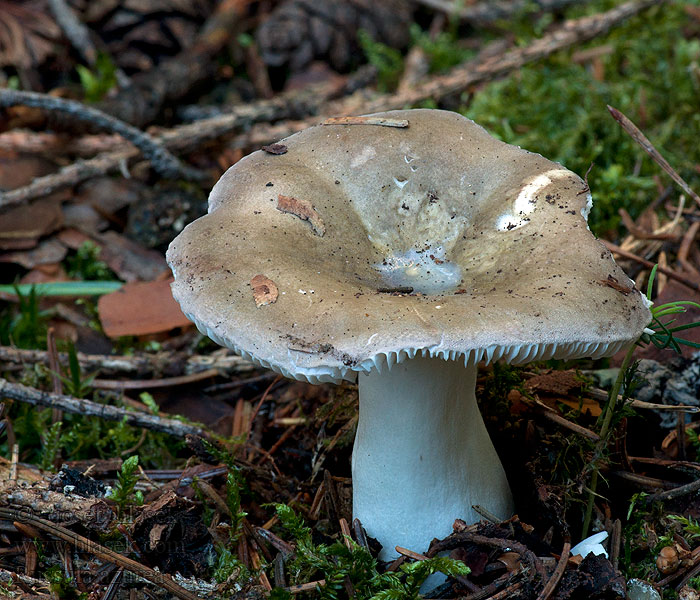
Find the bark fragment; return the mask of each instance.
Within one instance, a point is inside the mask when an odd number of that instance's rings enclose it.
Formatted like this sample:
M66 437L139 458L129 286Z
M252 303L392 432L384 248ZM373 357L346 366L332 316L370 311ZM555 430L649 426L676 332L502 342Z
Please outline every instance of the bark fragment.
M272 280L261 274L257 274L251 281L251 285L253 290L253 295L257 308L277 302L278 294L278 289L276 285Z
M278 197L277 209L282 212L292 214L304 220L309 222L315 234L321 237L325 234L325 224L312 205L309 201L279 194Z

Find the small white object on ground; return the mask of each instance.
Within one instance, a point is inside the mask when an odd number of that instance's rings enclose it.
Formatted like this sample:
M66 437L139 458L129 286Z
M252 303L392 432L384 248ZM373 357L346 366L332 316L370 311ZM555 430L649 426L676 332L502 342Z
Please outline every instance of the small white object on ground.
M571 555L574 556L578 555L584 558L589 554L599 555L603 554L607 559L608 554L602 545L602 543L608 536L608 531L602 531L591 536L583 540L574 546L571 550Z

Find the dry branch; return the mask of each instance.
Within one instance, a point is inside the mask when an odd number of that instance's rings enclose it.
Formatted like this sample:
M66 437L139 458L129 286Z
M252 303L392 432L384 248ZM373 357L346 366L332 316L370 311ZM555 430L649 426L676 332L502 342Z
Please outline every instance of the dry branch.
M508 19L530 8L535 8L540 11L547 12L558 10L573 4L582 3L582 0L503 0L495 2L484 1L467 6L461 0L417 0L422 4L431 8L442 11L463 21L469 22L478 26L484 26L495 21Z
M120 150L124 148L124 139L114 134L85 135L80 137L70 137L65 134L61 134L50 132L37 132L21 129L16 129L0 133L0 151L11 151L19 153L42 154L48 156L64 155L65 154L86 157L94 156L101 152Z
M237 129L245 129L253 123L292 118L317 112L322 102L335 92L335 88L325 87L325 92L316 87L304 91L280 95L275 98L233 108L229 113L167 130L154 137L156 142L171 150L178 151L187 151L198 147L203 143L231 133ZM112 151L103 153L92 159L78 161L61 169L55 173L35 179L26 186L0 194L0 208L17 204L47 195L67 186L75 185L93 177L107 174L126 167L129 161L137 157L140 153L133 146L125 145Z
M470 87L504 75L522 67L526 64L546 57L556 52L590 40L607 32L613 27L644 10L653 6L663 4L665 0L633 0L606 12L569 21L523 48L517 48L498 56L487 58L482 61L471 61L455 68L445 75L437 77L415 88L407 93L397 94L380 97L363 105L362 111L369 113L397 109L416 104L428 99L438 100L452 94L461 92ZM341 110L339 114L346 113Z
M700 198L695 192L676 171L650 141L634 123L620 111L609 105L607 107L613 117L630 136L634 141L638 143L657 164L700 206Z
M8 107L20 105L39 108L55 113L62 113L72 118L118 134L138 148L153 166L155 170L165 177L193 179L203 179L202 173L183 164L157 141L147 134L132 126L99 110L85 105L80 102L55 97L44 94L6 89L0 89L0 107Z
M57 23L74 48L78 51L86 62L90 65L94 65L97 58L97 52L90 39L89 30L76 16L71 7L67 4L66 0L48 0L49 8Z
M426 555L431 558L442 552L454 549L469 543L483 546L504 551L510 550L518 553L529 566L531 576L538 575L542 580L546 580L546 572L543 564L540 558L535 555L527 546L514 540L501 538L490 537L474 533L467 531L455 533L440 541L433 541Z
M221 375L251 372L256 366L237 355L219 351L210 355L193 355L182 361L176 353L141 354L130 356L108 355L100 355L77 353L77 358L81 368L89 372L96 371L111 373L155 374L166 373L196 373L215 368ZM8 362L18 364L50 363L48 351L19 349L7 346L0 346L0 362ZM59 361L63 364L68 364L68 354L58 353Z
M666 0L633 0L604 13L565 22L562 26L525 47L511 50L503 54L469 62L431 80L407 93L387 95L370 100L356 94L342 101L334 102L320 107L312 101L308 107L312 115L317 112L321 115L308 120L303 124L314 124L330 116L358 114L403 108L430 99L439 100L449 95L461 92L470 87L507 74L527 64L544 58L558 51L589 40L603 34L616 25L650 7L661 4ZM177 151L192 149L207 141L224 136L257 123L288 118L299 118L299 109L290 114L289 95L282 94L275 99L239 107L228 114L173 128L156 137L166 148ZM29 185L0 195L0 208L49 194L63 187L76 184L94 175L112 172L138 154L135 150L125 149L104 154L93 159L73 164L54 174L36 179Z
M106 420L117 421L124 421L130 425L166 433L183 438L187 434L208 437L208 433L201 427L176 420L159 417L155 415L127 410L113 406L90 401L65 395L46 392L19 384L12 383L0 377L0 397L7 398L37 406L43 406L58 409L68 413L99 417Z
M632 260L650 269L654 267L654 263L625 250L612 243L605 240L600 240L612 253L624 258ZM678 273L668 268L659 266L657 267L658 271L679 282L693 290L700 291L700 285Z
M568 538L564 543L564 545L560 557L554 572L538 596L537 600L548 600L554 591L562 577L566 568L570 554L571 544L570 540Z

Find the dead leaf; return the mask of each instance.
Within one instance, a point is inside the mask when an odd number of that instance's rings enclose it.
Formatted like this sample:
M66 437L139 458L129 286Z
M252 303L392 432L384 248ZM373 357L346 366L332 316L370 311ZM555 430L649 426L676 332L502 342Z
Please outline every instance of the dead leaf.
M277 209L284 213L292 214L303 220L309 221L314 232L321 237L325 234L325 224L312 205L308 200L302 200L292 197L279 194L278 197Z
M569 397L565 397L561 398L556 398L556 403L561 403L575 410L579 410L583 414L589 413L593 417L597 418L602 412L601 406L596 400L589 398L578 399ZM548 398L542 398L543 402L549 405Z
M31 269L39 265L58 263L64 259L67 252L66 246L53 239L49 239L40 243L36 248L29 250L11 252L0 254L0 262L12 263L18 264L27 269Z
M330 67L325 61L315 61L302 71L298 72L292 72L287 79L284 85L284 91L305 90L318 86L320 91L324 91L330 89L334 90L336 94L341 92L349 79L346 75L341 75Z
M525 383L526 388L537 395L546 406L556 409L557 404L563 404L575 410L579 410L583 413L589 413L594 417L601 415L601 408L598 402L590 398L580 398L576 396L584 389L584 383L577 374L575 370L566 371L551 371L542 373L529 378Z
M278 289L276 285L272 280L261 274L257 274L251 281L252 291L257 308L276 302L278 295Z
M496 560L500 562L506 566L507 570L511 573L520 570L521 566L521 556L516 552L509 551L511 552L506 552L497 557Z
M190 322L182 312L177 302L173 299L170 287L171 279L159 281L128 283L117 291L100 297L98 304L98 312L105 334L111 338L115 338L126 335L143 335L169 331L172 328L189 326Z
M108 231L102 234L94 232L91 237L76 229L69 228L62 231L58 234L59 240L69 248L76 250L86 241L93 241L100 249L99 259L105 262L121 279L128 282L141 281L152 281L163 277L164 273L170 273L162 253L144 247L128 238L113 231Z
M97 177L81 184L74 196L76 203L85 203L98 208L101 215L112 215L125 207L142 201L144 185L134 180L110 177Z
M5 190L9 190L21 187L27 185L35 178L48 175L57 169L56 163L37 154L18 153L12 150L2 150L0 153L0 189Z
M73 228L67 228L62 230L57 234L57 238L68 248L76 250L86 241L89 241L91 238L85 234Z
M396 119L362 116L346 116L344 117L332 117L325 120L321 125L370 125L391 127L400 128L405 128L409 126L409 121L405 119Z
M128 282L139 281L152 281L160 277L169 270L164 258L160 252L143 247L130 239L113 231L94 235L93 239L101 248L100 258L123 280Z
M109 224L93 207L88 204L82 203L70 203L63 207L64 222L66 227L76 228L83 231L90 231L98 232L106 229Z
M9 250L29 249L37 245L39 238L58 229L62 223L61 201L57 198L46 198L32 203L4 211L0 211L0 249Z
M19 281L20 284L34 284L61 281L69 281L70 279L60 263L53 263L49 264L39 265L21 277Z

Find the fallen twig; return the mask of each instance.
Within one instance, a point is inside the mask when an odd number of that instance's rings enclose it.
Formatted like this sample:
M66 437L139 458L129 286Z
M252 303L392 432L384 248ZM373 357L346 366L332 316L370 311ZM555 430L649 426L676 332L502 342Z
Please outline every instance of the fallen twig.
M627 399L627 405L634 408L649 410L661 410L671 412L683 412L692 414L700 411L700 407L687 405L671 405L652 403L636 399ZM606 402L608 398L608 392L599 388L590 388L586 393L597 401ZM618 394L618 401L622 402L624 398L622 394Z
M615 519L612 525L610 536L609 553L609 559L615 570L618 570L619 559L622 539L622 527L620 519Z
M676 498L696 492L700 489L700 478L694 481L662 492L659 492L645 497L645 502L649 503L657 501L671 500Z
M41 518L31 515L27 510L15 510L10 508L0 507L0 517L7 520L30 524L70 544L84 552L92 554L104 561L113 563L165 589L172 594L184 600L198 600L197 596L175 583L169 575L154 570L141 563L120 554L85 537L78 535L63 527Z
M155 415L122 409L111 405L101 404L87 400L64 395L46 392L19 384L12 383L0 377L0 397L3 397L37 406L56 408L68 413L99 417L106 420L117 421L124 421L130 425L166 433L183 438L188 434L206 437L210 436L205 429L199 426L172 419L163 418Z
M547 600L555 590L566 568L570 552L571 546L570 540L567 539L564 543L560 558L554 572L538 596L536 600Z
M695 462L674 460L670 459L663 459L655 457L646 457L628 456L629 460L632 462L638 462L644 464L650 464L663 467L668 467L680 469L693 469L700 472L700 464Z
M514 593L518 591L522 586L523 584L519 582L517 582L487 599L490 600L505 600L512 597Z
M700 205L700 198L667 161L635 124L620 111L609 105L607 107L612 116L631 137L636 142L649 154L652 158L678 185Z
M472 61L453 69L445 75L436 77L406 93L383 96L373 101L361 103L357 108L363 112L370 113L403 108L430 99L438 100L446 96L461 92L470 87L506 74L520 68L526 64L543 58L556 52L587 41L605 33L625 20L652 6L661 4L666 0L633 0L603 13L568 21L559 27L524 47L510 50L504 54L476 62ZM344 110L335 110L336 114L349 114Z
M115 390L119 391L124 390L134 390L160 388L178 386L193 383L214 377L220 375L217 369L209 369L208 370L187 375L156 379L134 380L116 380L94 379L91 383L92 387L98 389Z
M633 483L641 487L652 489L657 489L664 488L668 490L674 489L674 483L669 481L663 480L656 478L620 470L610 472L612 475Z
M535 405L544 417L552 421L565 428L594 441L598 441L601 437L599 435L589 429L583 427L566 419L558 413L545 405L539 403Z
M296 594L313 591L319 587L323 587L326 585L326 581L324 579L320 580L297 585L292 586L285 588L290 594Z
M47 581L36 579L23 574L1 568L0 569L0 580L6 585L11 582L10 586L15 585L23 589L24 592L30 594L38 594L36 590L30 588L30 586L46 590L47 594L45 595L37 595L36 598L50 598L53 600L53 595L49 595L50 590L50 586Z
M144 156L153 166L156 171L165 177L201 180L207 176L199 171L183 164L154 138L129 124L103 112L95 108L87 106L80 102L37 93L7 89L0 89L0 105L5 108L18 105L40 108L48 111L62 113L76 119L118 134L138 148Z
M514 540L502 538L495 538L464 531L466 532L453 533L446 538L440 541L432 543L426 555L428 558L436 556L441 552L454 549L467 543L485 546L491 548L496 548L505 551L508 549L517 553L526 561L534 573L536 573L544 580L547 576L541 560L528 548L523 544Z
M177 353L164 352L156 354L138 354L131 356L83 354L79 352L76 356L82 369L110 373L157 374L165 372L171 374L175 372L194 373L215 369L222 375L228 375L249 372L257 368L256 366L237 355L225 352L218 351L210 355L192 355L183 360ZM18 364L50 363L48 351L19 349L9 346L0 346L0 362L8 362ZM60 364L68 364L68 353L58 353Z
M89 30L76 16L71 7L67 4L66 0L48 0L49 8L57 23L74 48L80 53L83 58L89 65L94 66L97 58L97 52L90 39Z
M96 134L84 135L76 138L62 134L50 132L38 132L21 129L17 129L0 133L0 150L49 156L60 154L74 155L82 157L94 156L99 153L124 149L124 141L121 136L114 134Z
M487 25L495 21L507 19L531 7L544 12L558 10L572 4L581 3L581 0L504 0L493 2L482 1L478 3L465 6L465 2L458 0L417 0L422 4L431 8L442 11L463 21L469 22L479 26Z
M630 259L643 265L648 268L653 268L654 263L622 249L618 246L605 240L600 240L610 251L624 258ZM664 267L658 266L657 270L672 278L693 290L700 291L700 285L679 274L671 269Z
M697 269L688 259L688 255L697 235L700 230L700 221L696 221L690 225L690 226L683 237L677 253L677 260L685 270L696 277L700 276L700 273Z
M521 574L516 572L508 572L489 584L469 595L462 597L462 600L492 600L505 592L511 592L517 590L521 585L517 579L521 578Z
M429 558L424 555L408 549L400 546L395 546L395 551L401 555L414 560L419 561L427 560Z

